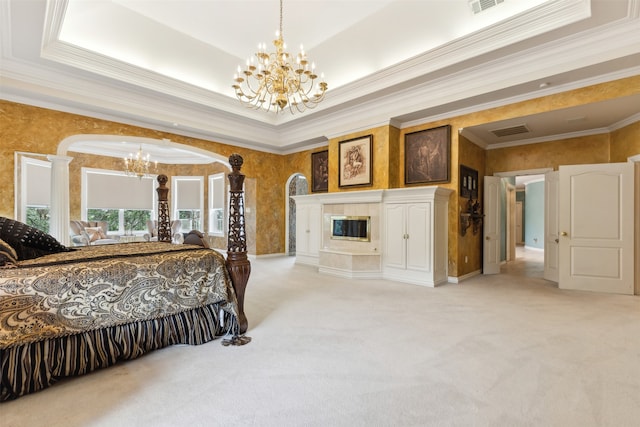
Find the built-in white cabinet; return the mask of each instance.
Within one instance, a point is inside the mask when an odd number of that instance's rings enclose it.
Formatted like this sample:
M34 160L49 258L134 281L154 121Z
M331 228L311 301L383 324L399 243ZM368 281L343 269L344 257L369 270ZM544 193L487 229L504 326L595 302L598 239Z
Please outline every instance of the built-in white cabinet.
M428 286L436 286L448 281L448 201L451 190L438 187L424 187L412 189L389 190L384 193L383 205L383 278Z
M296 202L296 263L318 266L320 272L344 277L373 279L380 278L427 286L436 286L448 282L448 203L451 190L435 186L385 190L372 190L292 196ZM364 216L370 219L370 238L366 241L337 240L332 237L331 215Z
M318 266L319 252L321 244L322 222L322 205L318 202L310 198L303 196L293 196L296 203L296 263Z

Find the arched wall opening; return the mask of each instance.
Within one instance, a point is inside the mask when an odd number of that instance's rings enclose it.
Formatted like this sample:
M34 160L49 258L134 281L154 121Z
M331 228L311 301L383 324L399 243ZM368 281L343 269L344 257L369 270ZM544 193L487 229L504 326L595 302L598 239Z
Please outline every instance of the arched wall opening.
M308 194L309 188L308 182L305 176L300 173L294 173L287 180L285 188L286 195L285 210L286 225L285 229L286 255L293 256L296 254L296 207L295 200L290 196L303 195Z
M157 139L133 136L78 134L63 139L58 145L56 155L46 156L52 165L51 170L51 180L50 233L64 244L69 244L70 196L70 165L75 157L95 155L104 157L114 170L122 170L123 160L130 152L136 152L139 148L146 152L152 153L152 160L158 160L158 173L162 173L162 164L171 164L186 167L190 165L212 165L222 171L231 171L227 158L218 154L192 146L176 143L167 139Z

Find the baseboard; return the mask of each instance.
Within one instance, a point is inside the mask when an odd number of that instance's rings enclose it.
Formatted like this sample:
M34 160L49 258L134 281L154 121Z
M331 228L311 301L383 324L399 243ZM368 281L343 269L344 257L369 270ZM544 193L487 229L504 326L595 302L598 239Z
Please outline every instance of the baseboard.
M481 274L481 270L477 270L470 273L466 274L462 276L454 277L450 276L448 279L449 284L450 283L459 283L463 281L471 278Z
M272 253L270 254L253 255L249 255L250 257L259 258L269 258L284 257L288 256L293 257L295 257L295 255L288 255L284 253Z

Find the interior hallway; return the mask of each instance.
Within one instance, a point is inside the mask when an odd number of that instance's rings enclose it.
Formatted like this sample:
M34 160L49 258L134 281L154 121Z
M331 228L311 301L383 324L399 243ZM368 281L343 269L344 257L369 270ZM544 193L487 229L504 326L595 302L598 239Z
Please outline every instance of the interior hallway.
M477 276L458 284L448 284L436 289L380 280L350 280L318 274L314 268L294 265L295 257L252 259L253 268L247 291L246 309L253 341L244 347L223 347L219 340L200 346L175 346L85 376L61 382L50 389L0 405L0 426L16 426L337 426L632 426L640 419L640 340L635 339L640 329L640 298L635 297L560 290L552 283L530 275L513 274L519 269L517 261L495 276Z
M533 248L528 248L521 245L516 245L516 254L515 259L506 263L501 266L501 274L508 274L512 276L522 276L542 279L544 276L544 251Z

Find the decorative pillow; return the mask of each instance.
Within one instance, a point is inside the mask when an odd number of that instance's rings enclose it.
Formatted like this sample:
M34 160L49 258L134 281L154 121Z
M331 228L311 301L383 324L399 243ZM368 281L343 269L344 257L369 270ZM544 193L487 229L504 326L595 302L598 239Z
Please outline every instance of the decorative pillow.
M0 217L0 238L10 245L14 250L17 256L17 260L22 260L36 258L44 255L73 250L63 245L52 236L26 224L4 217Z
M6 242L0 238L0 267L11 267L16 265L17 259L17 255L13 247Z
M106 239L107 237L101 227L85 227L84 230L87 234L89 237L89 242L93 242L100 239Z

